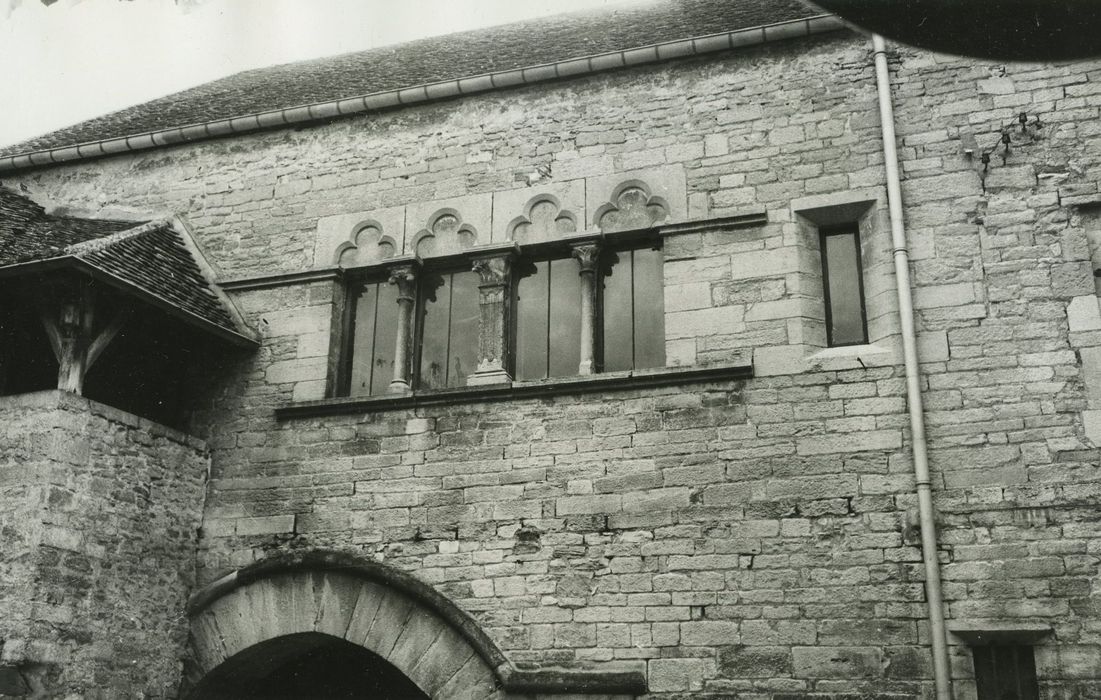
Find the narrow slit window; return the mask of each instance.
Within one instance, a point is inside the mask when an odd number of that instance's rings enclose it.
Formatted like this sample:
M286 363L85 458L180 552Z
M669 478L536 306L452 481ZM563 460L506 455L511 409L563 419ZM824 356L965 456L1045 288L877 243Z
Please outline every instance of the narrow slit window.
M972 647L975 671L976 691L978 700L1038 700L1039 695L1033 648L1027 645L991 645Z
M820 237L827 342L830 347L862 344L867 342L867 327L862 276L861 253L859 235L856 225L837 228L822 229Z

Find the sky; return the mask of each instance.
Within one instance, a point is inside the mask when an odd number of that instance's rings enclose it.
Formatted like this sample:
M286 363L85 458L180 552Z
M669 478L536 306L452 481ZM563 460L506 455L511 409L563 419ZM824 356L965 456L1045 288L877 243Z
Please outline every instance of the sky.
M626 0L57 0L47 7L42 0L0 0L0 73L4 89L0 101L0 147L247 69L360 50L418 38L582 9L621 4Z

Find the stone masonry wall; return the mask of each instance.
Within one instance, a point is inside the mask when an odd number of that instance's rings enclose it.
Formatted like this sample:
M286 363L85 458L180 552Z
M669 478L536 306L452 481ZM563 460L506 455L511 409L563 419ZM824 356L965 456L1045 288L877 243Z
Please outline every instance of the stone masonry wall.
M195 577L195 551L208 459L202 442L80 397L49 391L0 399L0 418L4 448L0 461L0 569L4 573L0 590L0 638L3 666L16 668L35 698L173 698L178 686L187 626L182 610Z
M199 566L206 581L278 549L328 547L360 552L410 570L472 612L516 663L536 666L645 665L654 696L666 698L745 693L745 697L863 692L891 696L929 696L931 676L903 380L896 335L873 333L874 346L820 352L821 303L816 300L817 243L802 212L872 200L873 213L884 208L880 136L869 43L841 36L508 91L343 121L30 172L22 178L34 193L95 208L131 207L185 212L207 252L227 276L307 269L319 217L526 186L515 177L544 164L563 179L680 165L687 175L689 219L701 220L764 207L770 223L752 230L712 230L670 237L665 244L667 354L672 365L716 364L752 350L757 377L743 382L277 421L272 409L308 394L324 377L332 294L329 282L241 293L237 300L267 336L250 367L197 417L211 445L214 480L204 519ZM1052 67L987 64L902 51L891 60L931 454L950 621L1051 624L1036 651L1045 698L1097 697L1101 664L1099 473L1094 411L1099 410L1101 323L1091 273L1090 227L1097 224L1101 73L1096 62ZM889 327L893 306L889 232L878 214L863 234L870 310ZM963 151L968 132L986 149L1021 110L1043 123L987 172ZM970 654L960 645L952 651L959 697L974 697Z
M1098 447L1101 435L1088 424L1087 398L1101 375L1086 361L1098 343L1097 304L1091 272L1101 260L1091 260L1079 207L1097 200L1096 167L1101 154L1097 65L1047 66L970 64L907 52L899 65L897 107L906 177L903 187L910 237L915 241L918 321L925 336L943 335L949 352L943 362L925 362L927 415L932 464L936 470L949 616L954 620L1032 620L1052 624L1054 631L1037 649L1038 672L1048 697L1093 697L1101 686L1101 630L1098 564L1101 559ZM1012 130L1013 150L1005 164L996 155L983 185L980 166L961 156L957 133L971 131L986 149L999 137L990 131L1010 122L1022 111L1043 123L1032 142L1018 127ZM967 674L968 658L959 647L957 673Z

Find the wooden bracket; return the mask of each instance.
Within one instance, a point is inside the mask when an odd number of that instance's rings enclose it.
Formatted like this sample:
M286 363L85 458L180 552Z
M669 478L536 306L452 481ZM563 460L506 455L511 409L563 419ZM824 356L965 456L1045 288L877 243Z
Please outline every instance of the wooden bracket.
M87 346L85 362L85 372L91 367L125 324L132 314L132 309L124 306Z
M49 308L42 306L39 311L40 318L42 322L56 361L60 363L61 357L61 333L56 321Z

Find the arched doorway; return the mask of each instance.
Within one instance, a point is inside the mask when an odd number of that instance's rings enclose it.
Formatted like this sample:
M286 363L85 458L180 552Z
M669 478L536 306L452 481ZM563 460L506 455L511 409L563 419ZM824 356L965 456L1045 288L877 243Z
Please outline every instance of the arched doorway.
M191 628L181 697L187 700L221 700L225 698L313 699L362 697L383 700L499 700L506 696L633 697L647 692L646 678L640 670L516 669L472 617L432 587L395 568L350 553L313 551L279 554L230 573L199 590L187 604Z
M280 561L235 574L193 604L185 696L189 700L214 700L224 698L392 698L396 700L421 700L425 698L497 698L500 684L495 670L508 662L468 616L429 587L400 572L379 566L337 567L330 558L311 563L332 568L300 568ZM322 693L314 687L324 682L333 689Z
M378 700L428 700L428 696L398 669L378 655L362 647L331 635L312 632L281 636L253 646L228 659L206 676L191 696L203 700L304 700L308 698L322 698L335 700L371 698Z

